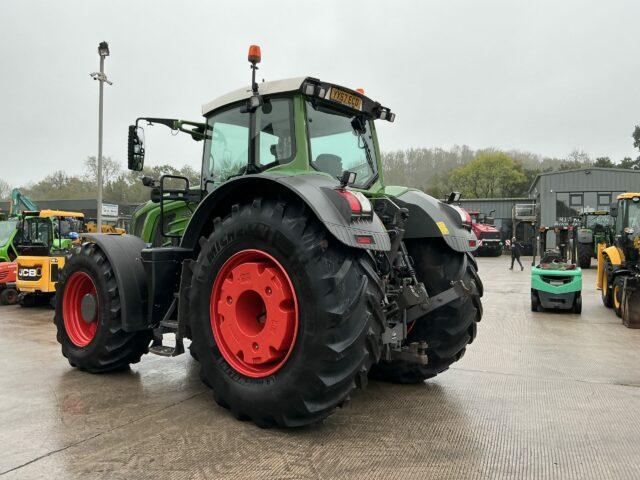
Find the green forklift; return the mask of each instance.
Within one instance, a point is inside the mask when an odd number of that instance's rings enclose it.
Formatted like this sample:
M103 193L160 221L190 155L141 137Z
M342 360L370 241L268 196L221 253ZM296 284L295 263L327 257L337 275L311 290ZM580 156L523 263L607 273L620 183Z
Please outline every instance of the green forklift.
M531 311L540 313L546 309L569 311L580 315L582 308L581 294L582 286L582 270L576 263L577 252L576 229L573 225L558 225L551 227L543 226L539 227L539 238L534 247L531 274ZM550 231L555 234L556 247L552 249L547 249L547 238ZM539 244L541 255L540 263L536 265L537 244Z

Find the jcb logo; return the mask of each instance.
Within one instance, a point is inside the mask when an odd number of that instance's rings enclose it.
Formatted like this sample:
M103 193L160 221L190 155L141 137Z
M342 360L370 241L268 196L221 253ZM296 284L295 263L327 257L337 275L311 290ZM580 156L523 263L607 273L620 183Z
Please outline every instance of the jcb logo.
M18 273L18 278L21 280L39 280L42 275L42 270L41 266L34 266L30 267L23 267L19 268Z

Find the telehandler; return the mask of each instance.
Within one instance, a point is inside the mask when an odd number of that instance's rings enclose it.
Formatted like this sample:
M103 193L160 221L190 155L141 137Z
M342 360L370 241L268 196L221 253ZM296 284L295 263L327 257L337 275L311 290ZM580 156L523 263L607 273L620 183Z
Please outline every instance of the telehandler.
M145 177L143 183L151 188L151 203L135 212L131 229L143 236L91 234L66 263L57 286L55 322L62 352L72 366L97 374L134 364L147 352L173 357L184 352L183 338L191 339L190 351L199 364L202 381L212 389L216 401L240 419L250 419L260 426L300 426L317 423L346 402L356 387L365 387L369 376L402 383L419 383L444 371L463 356L466 346L473 341L482 313L482 286L472 254L477 242L466 212L411 188L384 184L375 122L395 120L391 110L356 90L309 77L257 83L254 77L261 57L259 47L251 46L248 57L252 72L252 84L203 105L204 122L144 117L129 127L129 169L141 172L145 158L144 124L160 124L203 141L202 179L193 187L185 177L165 175L158 180ZM175 333L175 345L164 345L163 334ZM161 237L156 246L150 241L157 233Z
M640 193L625 193L618 196L616 202L611 205L610 214L614 219L613 234L613 245L599 249L598 256L597 287L601 292L604 305L609 308L613 307L617 316L622 318L623 324L630 328L640 328Z

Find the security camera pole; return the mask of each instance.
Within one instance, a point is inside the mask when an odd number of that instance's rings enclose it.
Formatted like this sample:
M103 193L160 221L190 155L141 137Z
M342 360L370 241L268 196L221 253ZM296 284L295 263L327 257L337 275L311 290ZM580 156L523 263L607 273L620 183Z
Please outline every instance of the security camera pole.
M113 84L108 79L104 72L104 58L110 55L108 43L103 41L98 45L98 51L100 58L100 71L89 74L93 79L99 81L99 122L98 145L98 155L97 160L98 164L97 181L97 228L96 230L99 234L102 230L102 193L103 189L102 174L102 150L103 128L103 91L104 83Z

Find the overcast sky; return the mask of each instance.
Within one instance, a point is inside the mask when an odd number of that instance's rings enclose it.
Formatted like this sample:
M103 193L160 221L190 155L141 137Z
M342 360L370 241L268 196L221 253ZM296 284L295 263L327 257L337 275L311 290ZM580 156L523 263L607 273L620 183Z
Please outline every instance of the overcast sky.
M636 156L630 135L640 116L640 64L638 60L640 0L503 0L341 1L105 1L52 1L6 0L0 8L0 176L14 186L34 181L58 169L79 173L84 157L96 154L98 85L88 75L98 69L97 43L106 39L112 51L105 68L114 85L106 87L104 153L125 166L127 126L139 116L161 116L200 120L202 103L249 83L250 73L246 59L248 45L255 42L263 47L260 76L268 80L305 75L366 90L366 94L397 111L397 122L380 126L382 150L412 147L450 147L456 144L526 150L548 156L565 157L572 149L583 149L593 157L606 155L617 161L626 156ZM187 163L199 169L201 146L181 136L173 137L162 127L147 128L148 164L171 163L180 166Z

